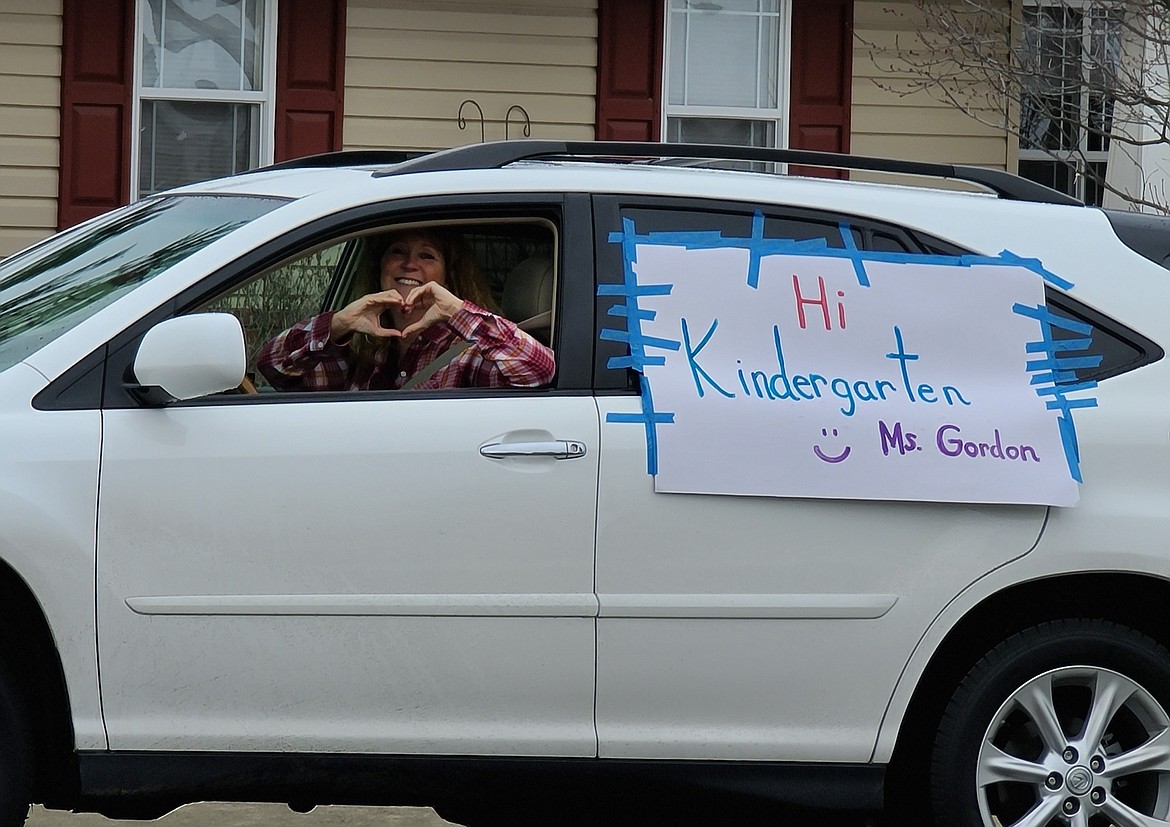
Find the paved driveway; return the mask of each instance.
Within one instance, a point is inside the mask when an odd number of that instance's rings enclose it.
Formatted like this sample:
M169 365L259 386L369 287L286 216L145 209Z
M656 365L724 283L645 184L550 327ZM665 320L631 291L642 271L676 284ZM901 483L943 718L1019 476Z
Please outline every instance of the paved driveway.
M160 827L343 827L446 827L450 826L429 808L330 806L318 807L308 814L295 813L283 804L235 804L202 803L185 806L154 822ZM28 827L143 827L151 822L133 821L115 821L96 814L78 814L48 810L38 806L33 808L27 823Z
M141 827L153 823L160 827L451 827L430 808L331 806L321 806L306 814L295 813L282 804L237 804L201 803L182 807L156 822L128 821L113 821L99 815L66 813L34 807L27 823L28 827ZM774 824L813 825L820 827L873 827L875 820L862 816L810 815L806 813L798 815L777 812ZM710 821L720 827L736 827L745 821L731 820L726 822ZM556 827L558 821L554 817L549 819L549 827ZM632 814L632 824L638 821L637 814Z

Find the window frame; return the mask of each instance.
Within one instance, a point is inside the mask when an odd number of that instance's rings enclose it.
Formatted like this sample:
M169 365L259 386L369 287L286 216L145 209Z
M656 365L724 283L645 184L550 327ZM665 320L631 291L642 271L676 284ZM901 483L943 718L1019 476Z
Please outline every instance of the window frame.
M786 148L789 144L791 99L793 14L793 0L778 0L777 51L776 81L777 85L777 107L743 107L684 104L671 104L670 99L672 40L680 35L676 30L672 35L672 21L676 13L691 14L690 10L676 11L672 9L672 0L661 0L664 4L663 46L661 104L661 130L663 142L674 142L670 136L672 124L678 121L690 119L714 119L734 121L759 122L770 124L773 131L772 140L767 146ZM719 12L703 10L697 13L713 14Z
M172 87L147 87L143 85L144 36L143 27L147 18L147 0L134 0L134 33L130 112L131 126L129 144L130 204L154 193L141 194L142 134L142 110L145 101L164 101L254 105L258 107L257 167L272 164L275 156L276 108L276 95L278 0L254 0L262 7L264 19L261 29L263 40L260 67L261 89L257 91L187 89Z
M142 407L122 384L145 332L163 320L192 311L250 279L314 247L326 246L330 241L383 226L423 221L481 217L485 222L503 216L548 214L558 231L557 294L554 298L558 330L553 348L557 359L557 373L553 387L534 389L512 388L497 389L473 388L447 390L335 392L330 391L215 395L174 404L185 407L244 404L269 404L400 399L481 398L589 394L594 345L592 341L594 284L589 196L583 194L519 193L478 193L473 195L429 196L352 207L294 228L280 238L244 253L146 315L59 377L41 395L44 409L118 409ZM98 376L92 375L97 359L105 362Z
M1069 169L1072 186L1062 190L1086 203L1099 203L1105 189L1095 183L1095 176L1087 175L1081 163L1100 168L1100 179L1105 179L1109 153L1109 136L1103 138L1103 150L1088 150L1090 132L1084 125L1089 123L1091 112L1090 87L1088 76L1092 69L1092 61L1078 60L1081 73L1078 95L1077 112L1078 133L1076 146L1051 150L1025 148L1024 135L1020 134L1017 168L1024 163L1042 164L1053 172L1053 181L1041 180L1039 176L1023 176L1057 189L1062 189L1056 179L1061 166ZM1026 15L1028 11L1049 8L1079 10L1081 14L1079 42L1082 55L1092 55L1093 26L1089 12L1099 7L1089 0L1024 0L1021 12ZM1022 127L1023 104L1021 100L1020 113ZM1089 199L1089 194L1095 194L1097 198ZM1021 45L1027 41L1021 37Z

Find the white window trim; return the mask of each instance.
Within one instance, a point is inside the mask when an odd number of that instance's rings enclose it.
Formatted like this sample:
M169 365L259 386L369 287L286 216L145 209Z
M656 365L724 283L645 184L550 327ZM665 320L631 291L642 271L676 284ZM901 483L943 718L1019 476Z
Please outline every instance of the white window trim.
M1078 139L1078 147L1074 150L1051 151L1039 149L1027 149L1021 144L1019 151L1019 160L1057 163L1078 161L1082 159L1087 163L1108 164L1109 149L1090 151L1087 147L1089 137L1087 129L1080 129ZM1060 0L1060 2L1045 2L1045 0L1024 0L1023 5L1027 8L1042 8L1046 6L1063 6L1084 9L1093 5L1085 0ZM1085 200L1087 180L1082 172L1078 171L1074 173L1073 196ZM1082 17L1080 37L1082 52L1089 55L1092 46L1090 28ZM1079 114L1082 119L1087 119L1090 105L1088 83L1081 87L1079 106Z
M663 142L667 141L669 119L687 117L722 118L737 120L770 121L774 124L775 148L788 148L789 135L791 88L792 0L780 0L778 62L778 106L772 108L702 106L674 104L669 104L669 75L671 48L671 0L662 0L664 7L664 32L660 122Z
M261 167L274 162L276 113L275 108L276 93L278 0L257 0L264 4L264 48L262 58L262 91L216 90L144 89L142 79L143 48L142 25L146 18L145 5L148 0L137 0L135 7L134 34L133 99L131 110L130 185L130 202L139 201L141 158L141 113L143 100L207 101L211 102L260 104L258 160Z

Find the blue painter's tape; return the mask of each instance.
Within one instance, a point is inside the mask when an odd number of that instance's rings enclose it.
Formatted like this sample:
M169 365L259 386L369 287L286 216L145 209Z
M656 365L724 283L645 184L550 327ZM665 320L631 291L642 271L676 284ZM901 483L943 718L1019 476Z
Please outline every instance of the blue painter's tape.
M642 336L642 342L644 347L652 347L674 351L680 350L680 342L659 337Z
M669 284L641 285L636 284L631 287L627 285L603 284L598 287L597 296L620 296L669 295L673 287Z
M1030 384L1034 385L1052 383L1064 383L1071 382L1076 380L1076 373L1072 371L1050 371L1037 374L1031 377Z
M641 321L653 321L656 317L658 313L654 310L644 309L635 307L631 310L626 304L613 304L607 311L607 315L626 318L631 318Z
M639 340L643 347L654 347L674 351L680 350L680 342L663 338L640 336ZM628 330L608 329L600 330L600 339L611 341L626 342L631 341L631 334Z
M606 366L615 369L632 369L639 372L642 411L640 415L620 414L607 414L607 421L628 423L641 422L645 427L647 448L647 472L656 476L658 467L657 448L657 425L674 422L674 413L654 411L650 384L645 374L645 368L665 364L665 356L648 356L646 348L678 350L681 345L677 341L644 335L640 324L655 317L654 311L641 309L637 304L640 296L670 295L671 285L642 285L638 283L634 269L637 253L637 242L647 240L637 234L633 220L627 217L622 220L622 233L610 233L609 241L622 244L623 281L621 285L599 285L598 295L625 297L625 303L609 311L614 317L625 317L626 323L625 329L605 329L599 334L603 340L628 342L629 356L611 357ZM723 242L720 233L706 233L694 240L704 244ZM666 243L678 242L677 238ZM689 238L691 234L681 234Z
M1059 430L1067 462L1071 476L1078 484L1083 482L1079 464L1079 452L1075 427L1071 416L1060 416L1058 420Z
M660 231L647 235L635 235L635 241L639 243L650 243L660 246L678 246L690 249L714 249L737 246L735 239L725 238L720 231Z
M1017 303L1013 305L1013 312L1042 322L1058 328L1082 335L1090 335L1093 329L1091 324L1078 320L1054 314L1047 306L1042 305L1034 307Z
M760 263L762 256L761 244L764 239L764 215L758 208L754 213L752 223L752 230L749 263L747 277L747 285L754 289L758 288Z
M1069 331L1081 335L1091 335L1093 328L1091 324L1082 321L1060 316L1049 312L1046 318L1047 322L1054 327Z
M1084 382L1055 385L1035 390L1038 396L1051 396L1058 397L1068 393L1078 392L1095 389L1098 386L1096 380L1089 380Z
M640 379L642 408L646 419L645 423L647 446L647 473L654 477L658 471L657 426L658 420L655 414L649 380L643 374Z
M655 366L660 366L665 364L665 357L661 356L644 356L625 355L611 357L607 362L607 368L612 369L632 369L642 374L644 367Z
M870 287L870 282L865 267L864 258L856 245L850 225L846 222L841 222L838 226L842 241L852 261L859 285L863 287Z
M1035 273L1048 282L1067 291L1073 287L1072 283L1056 275L1045 269L1039 259L1021 257L1006 249L1001 251L998 258L1005 263L1023 267Z
M1062 351L1084 350L1090 348L1093 339L1088 338L1053 340L1046 339L1044 341L1027 343L1026 348L1027 352L1045 352L1051 354Z
M1039 360L1030 360L1026 362L1027 370L1031 371L1051 369L1060 370L1072 370L1097 367L1103 359L1102 354L1092 356L1050 358Z
M1062 399L1051 400L1046 403L1047 410L1056 410L1068 412L1074 409L1087 408L1094 408L1098 406L1098 402L1096 398L1091 398L1073 399Z

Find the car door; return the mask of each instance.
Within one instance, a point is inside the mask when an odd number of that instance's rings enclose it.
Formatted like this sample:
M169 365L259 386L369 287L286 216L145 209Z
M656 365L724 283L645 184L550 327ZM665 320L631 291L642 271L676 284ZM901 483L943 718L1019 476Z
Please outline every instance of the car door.
M658 493L648 469L648 422L644 395L629 367L624 335L603 333L596 368L602 431L597 560L598 628L597 724L600 756L619 757L863 762L869 760L884 710L904 663L930 621L950 598L983 573L1029 551L1040 534L1045 507ZM662 232L701 239L752 239L754 206L614 197L597 201L598 328L622 329L634 311L608 312L623 292L623 246L637 234ZM841 223L850 224L852 242L859 248L912 252L915 240L902 230L852 218L796 209L762 208L762 236L842 247ZM784 434L761 434L760 451ZM711 277L699 270L677 274L676 279ZM837 324L837 310L829 304L825 323ZM688 345L695 352L704 326Z
M573 289L590 290L589 251L566 232L562 200L530 198L497 216L504 223L538 218L554 233L558 296L554 312L559 374L553 388L221 395L163 408L144 408L109 390L105 409L98 528L98 620L103 708L111 749L253 750L458 754L593 755L594 616L593 561L599 429L595 404L583 380L588 358L566 343L592 334L589 313L573 311ZM561 441L576 446L563 457L529 456L508 446ZM450 217L453 205L435 201L425 214L396 212L384 221L401 223ZM208 305L189 296L176 300L179 311ZM352 228L353 220L338 216L337 232ZM496 211L507 197L490 199Z

